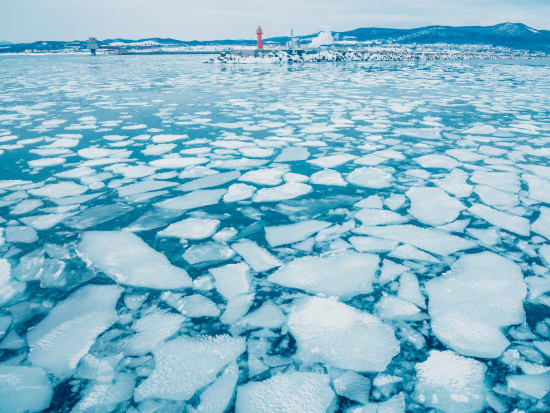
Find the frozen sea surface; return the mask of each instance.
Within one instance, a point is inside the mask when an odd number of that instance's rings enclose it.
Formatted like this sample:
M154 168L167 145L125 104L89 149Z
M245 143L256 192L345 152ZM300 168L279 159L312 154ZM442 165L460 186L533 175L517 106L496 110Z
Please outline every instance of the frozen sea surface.
M550 410L550 63L546 61L471 61L467 62L215 65L202 63L203 58L168 56L7 56L0 58L0 412L255 412L305 413L414 412L541 412Z

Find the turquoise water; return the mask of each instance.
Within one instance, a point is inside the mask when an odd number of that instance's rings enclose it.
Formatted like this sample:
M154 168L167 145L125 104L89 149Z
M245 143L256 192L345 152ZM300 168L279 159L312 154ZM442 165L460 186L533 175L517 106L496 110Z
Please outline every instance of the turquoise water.
M205 56L51 56L5 56L0 59L0 366L0 394L11 398L3 411L191 411L276 411L368 411L383 406L399 411L479 411L546 410L549 401L550 277L550 67L548 60L357 63L285 65L254 64L226 65L204 63ZM36 384L35 398L4 376ZM210 353L221 359L212 365L200 364ZM206 336L223 336L205 349ZM173 369L162 367L165 359L173 360ZM450 365L451 377L437 365ZM253 402L265 393L260 407ZM296 371L313 376L292 376Z

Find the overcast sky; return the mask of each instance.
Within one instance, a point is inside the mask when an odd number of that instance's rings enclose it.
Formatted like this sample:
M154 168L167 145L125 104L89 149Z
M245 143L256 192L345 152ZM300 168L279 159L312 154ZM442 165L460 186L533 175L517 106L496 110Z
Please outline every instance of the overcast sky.
M408 28L434 24L449 25L489 25L507 21L522 22L538 29L550 29L550 0L276 0L269 1L251 0L5 0L0 0L0 40L23 42L39 40L65 40L84 39L93 34L100 39L119 37L130 38L161 37L171 37L183 40L197 40L253 38L256 27L261 24L266 37L286 35L292 27L297 34L308 34L323 30L343 31L361 27L391 27Z

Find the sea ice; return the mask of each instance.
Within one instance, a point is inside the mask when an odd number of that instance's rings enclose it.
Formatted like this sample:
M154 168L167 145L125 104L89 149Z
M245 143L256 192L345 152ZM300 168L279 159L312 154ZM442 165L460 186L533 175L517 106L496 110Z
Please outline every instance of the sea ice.
M451 266L451 271L426 283L426 291L429 297L429 312L432 319L431 324L433 332L440 341L461 355L487 358L497 358L510 343L500 329L513 324L520 324L524 319L523 303L527 292L520 267L507 259L490 252L483 253L464 255Z
M251 198L256 190L254 186L249 185L240 183L230 185L227 192L223 197L223 201L227 203L240 201L245 200Z
M399 224L409 221L407 220L409 219L395 212L381 209L369 208L364 208L355 213L355 218L361 221L365 225L372 226L376 225Z
M153 249L140 238L131 232L117 231L91 231L82 234L78 249L83 258L120 284L138 287L144 287L158 289L170 289L191 287L191 280L186 271L180 268L173 266L163 254Z
M250 269L248 265L244 263L237 263L235 264L228 264L224 266L210 269L210 273L214 276L216 288L218 291L227 301L238 296L249 292L250 288Z
M532 231L541 235L550 240L550 208L546 207L540 207L540 214L536 221L531 226Z
M202 177L196 179L185 183L177 187L176 189L182 191L191 191L208 188L215 187L225 184L239 178L241 174L237 171L229 171L231 172L226 172L209 175Z
M156 234L161 237L171 237L178 238L181 240L199 240L211 237L215 233L219 226L220 222L219 220L213 219L188 218L181 221L171 224L166 228Z
M253 202L273 202L293 199L310 193L313 189L310 185L298 182L289 182L275 187L267 188L263 188L257 191L253 198Z
M214 241L210 241L202 244L195 244L188 248L182 257L189 263L193 265L195 264L212 261L223 261L231 258L235 255L234 251L225 245Z
M550 181L546 180L534 175L530 175L524 174L523 179L528 183L529 191L529 198L533 199L537 201L545 203L550 204Z
M151 179L147 179L139 182L119 187L117 189L118 194L122 197L126 197L147 192L154 191L171 187L177 185L177 182L167 181L159 181Z
M282 183L282 175L288 170L281 168L266 168L262 169L254 170L247 172L241 176L240 175L239 181L256 184L262 186L273 186L278 185Z
M222 413L226 411L232 399L239 376L239 369L237 363L231 363L224 371L200 396L200 402L196 409L190 411L190 413Z
M305 220L298 223L278 226L265 227L265 236L270 246L275 247L302 241L321 230L331 225L328 221L309 220Z
M460 164L456 160L448 156L439 154L429 154L417 158L414 160L418 163L424 168L435 168L452 169L458 166Z
M278 374L262 381L251 381L238 387L235 408L235 413L328 413L333 403L335 396L330 384L329 376L325 374L309 372L290 372L282 374Z
M343 298L349 298L361 294L367 294L372 292L372 283L379 264L379 259L377 255L350 252L346 252L337 255L316 257L312 256L297 258L276 271L268 277L268 281L287 287L304 290L316 294L323 294L329 296L339 296Z
M338 154L336 155L331 155L313 159L306 161L312 164L322 168L334 168L344 164L356 158L356 156L349 154Z
M475 203L467 210L474 215L488 222L493 225L522 236L530 236L530 227L529 220L523 217L521 217L502 212L485 205Z
M188 400L200 389L215 380L219 371L234 362L244 352L246 347L244 339L224 335L212 337L208 336L194 337L183 336L157 345L153 351L155 367L151 375L141 382L134 392L134 401L139 402L149 398L176 400Z
M62 379L69 377L75 370L81 358L86 355L98 336L114 324L118 318L115 307L119 297L123 290L121 287L112 285L87 285L79 289L64 300L60 302L49 312L47 316L28 332L27 337L30 349L28 359L31 364L42 368Z
M53 393L51 384L45 372L41 368L22 366L0 365L0 413L17 413L38 412L47 409L50 405Z
M535 399L542 400L550 391L550 373L540 373L542 374L524 375L510 375L506 377L508 388Z
M165 158L159 159L151 161L150 164L152 167L164 169L178 169L185 168L189 166L203 164L208 162L208 158L196 157L167 157Z
M266 250L258 246L258 244L249 240L244 239L231 245L231 248L244 258L245 261L257 272L263 272L280 266L283 264L277 258L272 255Z
M363 372L371 372L384 371L389 363L399 352L399 344L394 335L393 329L372 315L342 303L324 298L314 297L300 299L293 307L288 318L288 328L296 340L298 349L297 358L306 364L321 362L340 368Z
M476 170L470 178L471 181L478 184L483 184L491 187L497 189L510 192L515 193L519 192L521 185L520 181L516 173L510 172L491 172L480 170Z
M453 169L449 175L442 179L435 182L441 188L447 192L459 198L464 198L470 196L474 187L466 182L469 176L469 174L464 171L460 169Z
M32 189L28 191L30 194L41 197L54 198L54 199L81 195L89 189L86 186L77 184L73 182L58 182L60 183L48 184L36 189Z
M206 189L202 190L197 190L178 197L168 199L155 204L156 207L173 210L187 210L217 204L222 196L226 193L226 189Z
M476 243L447 233L436 229L424 228L412 225L389 225L387 226L362 226L355 230L356 233L364 234L407 243L416 247L435 254L447 256L461 250L465 250L476 246Z
M353 170L346 178L349 183L359 186L363 187L379 189L384 188L391 186L393 179L392 175L380 169L372 167L362 167Z
M330 169L325 169L314 173L311 176L311 183L314 184L319 185L346 186L347 184L345 180L342 177L340 173L334 170Z
M416 364L417 380L415 387L415 396L418 401L428 407L434 408L445 413L473 413L481 411L485 404L485 395L487 391L485 380L486 366L479 361L457 355L451 351L443 351L431 350L427 360Z
M441 189L437 187L413 187L407 191L406 195L410 200L411 206L408 212L419 221L428 225L435 226L442 225L454 221L465 207L462 203L455 198L451 197Z

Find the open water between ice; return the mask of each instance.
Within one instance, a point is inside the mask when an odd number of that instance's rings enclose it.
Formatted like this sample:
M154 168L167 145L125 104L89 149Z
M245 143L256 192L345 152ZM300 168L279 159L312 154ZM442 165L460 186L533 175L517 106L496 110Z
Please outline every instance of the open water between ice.
M321 413L412 412L549 411L550 399L550 66L548 60L361 63L285 65L204 65L204 57L144 56L2 56L0 66L0 412L256 412Z

